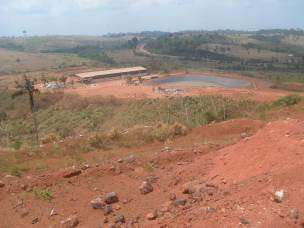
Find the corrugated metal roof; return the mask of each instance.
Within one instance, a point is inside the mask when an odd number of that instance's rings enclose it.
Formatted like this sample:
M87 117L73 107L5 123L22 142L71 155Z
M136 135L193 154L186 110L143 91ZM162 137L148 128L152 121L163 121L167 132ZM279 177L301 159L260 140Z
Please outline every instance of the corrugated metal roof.
M126 68L114 69L102 71L97 71L93 72L81 73L75 75L81 78L88 78L100 76L105 76L115 74L126 73L130 73L138 71L143 71L147 70L146 68L142 67L134 67L130 68Z

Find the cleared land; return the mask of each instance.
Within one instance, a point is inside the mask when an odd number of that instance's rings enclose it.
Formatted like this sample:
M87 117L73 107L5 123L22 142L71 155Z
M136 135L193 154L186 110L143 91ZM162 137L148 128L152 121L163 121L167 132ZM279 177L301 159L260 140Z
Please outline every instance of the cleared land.
M22 72L47 70L56 69L62 69L68 67L72 67L84 65L90 63L90 61L86 59L77 57L76 55L66 54L57 54L35 53L27 53L2 49L0 49L0 72L2 75Z

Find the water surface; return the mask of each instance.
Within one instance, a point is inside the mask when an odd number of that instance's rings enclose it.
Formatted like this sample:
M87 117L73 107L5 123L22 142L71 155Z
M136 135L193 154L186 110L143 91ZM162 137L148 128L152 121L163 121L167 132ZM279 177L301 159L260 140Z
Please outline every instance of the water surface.
M244 80L228 78L215 76L205 75L179 75L177 76L170 76L162 78L152 80L151 83L154 85L162 85L183 86L189 86L208 87L215 87L236 88L242 88L250 86L250 82Z

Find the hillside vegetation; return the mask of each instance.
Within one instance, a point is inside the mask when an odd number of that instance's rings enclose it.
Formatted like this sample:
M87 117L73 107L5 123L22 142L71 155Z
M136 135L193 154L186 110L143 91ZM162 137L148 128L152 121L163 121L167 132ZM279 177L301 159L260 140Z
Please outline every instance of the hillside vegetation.
M8 74L29 71L34 71L38 69L51 70L62 70L69 67L75 66L98 67L116 67L142 65L146 67L153 73L186 70L222 70L241 73L253 77L258 77L272 81L289 82L303 82L304 64L304 32L300 30L263 30L251 32L245 31L228 31L188 31L176 33L149 32L126 34L112 34L100 37L88 36L59 36L4 38L0 38L0 61L2 57L0 68L0 74ZM152 54L137 49L140 45Z
M177 135L183 134L186 130L213 122L218 122L234 118L244 118L248 117L265 118L265 111L277 107L294 105L301 102L302 98L298 96L290 96L270 104L260 104L246 99L236 100L220 96L210 96L190 97L163 99L149 99L137 101L126 101L116 99L111 97L107 98L83 98L76 95L65 95L60 92L42 93L37 96L38 111L37 115L39 126L40 140L48 142L48 138L52 138L58 140L66 138L71 136L88 135L95 133L103 135L105 141L109 134L115 138L124 132L130 132L130 136L134 136L132 131L141 131L141 135L134 139L127 141L128 146L135 146L139 143L157 141L164 141L169 138L174 136L174 131L180 131ZM27 97L24 96L13 98L11 92L4 92L0 94L0 142L3 147L19 148L23 145L31 146L33 143L33 122L30 114Z
M217 63L220 69L228 70L243 71L257 70L266 71L278 71L303 73L304 69L304 43L302 42L304 35L303 31L285 30L273 30L269 31L250 32L246 33L242 32L197 32L193 33L189 32L170 34L149 41L146 46L150 51L161 54L179 56L186 59L201 61L213 61Z

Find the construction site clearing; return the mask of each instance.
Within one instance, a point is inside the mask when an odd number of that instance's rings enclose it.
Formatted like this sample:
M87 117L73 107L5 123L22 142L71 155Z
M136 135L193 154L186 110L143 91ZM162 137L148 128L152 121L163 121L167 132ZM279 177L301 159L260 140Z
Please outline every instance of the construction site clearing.
M215 75L219 77L245 80L249 82L250 86L243 88L227 88L219 86L204 86L200 87L196 86L182 85L177 83L168 85L151 83L154 79L180 75L185 75L185 72L176 72L172 74L148 74L147 71L144 75L135 70L144 70L145 68L138 67L134 68L122 68L122 70L112 70L98 71L83 73L75 73L68 77L66 83L58 82L50 82L42 84L38 84L37 88L43 91L58 89L62 90L66 93L78 94L85 97L104 96L113 96L117 98L128 99L163 98L161 97L180 96L220 95L236 98L249 98L258 101L266 102L271 101L291 93L287 91L278 89L272 89L268 84L261 80L249 78L241 75L216 72L191 72L186 74L193 75ZM84 77L98 77L95 75L102 75L88 83L81 80L76 75ZM120 72L118 76L103 76L111 72ZM121 73L130 71L137 72L132 75Z

